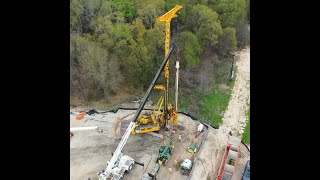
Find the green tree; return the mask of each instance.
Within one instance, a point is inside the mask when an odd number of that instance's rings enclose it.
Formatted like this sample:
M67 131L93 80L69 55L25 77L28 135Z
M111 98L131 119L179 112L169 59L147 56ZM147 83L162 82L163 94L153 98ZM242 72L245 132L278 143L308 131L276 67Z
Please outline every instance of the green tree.
M193 5L191 4L191 0L165 0L165 10L166 12L170 10L176 6L177 4L182 5L182 9L180 9L177 13L178 17L176 19L179 23L179 24L182 28L186 22L187 17Z
M103 89L104 97L107 98L110 94L111 93L115 93L122 78L122 77L119 70L119 62L116 56L110 54L105 50L90 43L90 44L87 48L87 49L83 54L83 62L85 65L85 69L90 76L92 77L94 81L98 86L99 87Z
M191 0L190 4L191 3L193 5L200 4L204 5L208 5L208 0Z
M137 14L138 16L143 22L146 26L147 28L151 29L156 21L156 19L164 13L165 5L165 4L164 0L154 0L146 2L147 1L141 0L136 0L135 3L137 7Z
M119 12L123 13L123 15L127 22L131 22L133 19L134 18L136 9L133 3L129 0L112 0L112 5L115 10L115 11L119 11Z
M72 52L74 52L73 57L76 56L81 68L86 75L81 77L87 81L87 82L91 80L93 85L102 90L105 98L107 98L111 94L115 93L117 89L119 84L122 80L122 76L119 70L119 62L117 56L108 52L107 50L101 48L96 44L87 40L85 37L76 37L74 44L74 48Z
M231 52L235 51L237 46L236 29L234 28L228 27L223 29L223 34L219 39L218 48L220 53L224 55L226 55L230 53Z
M196 35L195 36L192 32L186 31L179 34L178 41L179 42L182 59L182 61L184 61L185 62L180 64L185 64L187 68L188 67L196 67L199 65L200 61L200 60L199 56L202 50L199 42Z
M71 0L70 4L71 8L70 13L70 25L72 30L82 33L80 34L92 32L92 24L91 24L96 17L100 9L102 4L102 0L92 0L88 1L84 0Z
M221 34L222 34L222 30L219 19L218 18L218 14L208 7L203 5L197 4L199 5L194 6L191 11L188 17L187 24L188 27L195 33L199 40L202 46L202 47L214 45L218 43L218 39Z
M101 4L100 10L97 13L97 17L99 17L110 16L110 15L112 12L112 5L111 1L105 0L100 0L102 1Z
M149 48L154 49L154 52L156 56L156 50L163 51L164 51L165 45L165 23L161 22L156 22L153 28L148 30L145 38L145 42Z
M112 31L114 42L114 44L112 50L114 52L119 56L121 60L125 60L128 56L128 52L127 52L130 45L133 40L133 36L131 31L131 27L130 25L125 23L126 24L117 24L113 25Z
M237 44L239 48L242 48L246 46L250 43L250 38L249 25L245 22L240 22L242 23L237 23L236 28L236 35L238 43L239 44Z
M133 23L132 26L132 32L134 35L134 39L131 43L129 49L129 55L127 56L126 67L126 72L127 70L129 76L134 77L135 77L134 81L141 84L145 87L149 84L154 74L153 63L153 59L154 55L149 50L147 44L146 46L145 38L147 31L144 26L142 20L138 18L136 18Z
M218 12L221 23L223 27L235 27L236 23L239 22L243 21L246 19L247 15L248 5L247 0L220 0L219 4L217 5L216 10Z
M104 47L108 49L112 49L114 47L115 41L113 31L113 25L111 21L111 17L109 16L104 16L96 19L94 23L95 30L94 31L94 36L96 37L96 41L98 42Z

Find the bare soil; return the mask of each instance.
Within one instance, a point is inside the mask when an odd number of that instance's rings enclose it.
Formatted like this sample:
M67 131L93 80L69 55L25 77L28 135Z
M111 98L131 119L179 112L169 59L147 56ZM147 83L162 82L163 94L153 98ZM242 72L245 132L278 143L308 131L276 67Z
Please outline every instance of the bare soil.
M84 119L80 121L75 118L76 114L70 114L70 127L100 126L103 131L102 133L94 131L80 131L74 132L74 136L70 140L70 179L77 180L90 178L92 180L98 179L96 175L98 172L106 168L106 162L111 158L111 154L116 148L120 141L123 130L127 127L129 122L133 116L135 110L120 110L116 113L108 113L89 115L85 115ZM164 139L147 134L141 134L131 135L123 151L127 155L131 156L136 162L144 163L145 167L135 164L130 173L125 174L124 179L140 180L143 174L151 171L159 154L159 148L170 140L173 140L174 148L174 152L166 166L162 165L158 173L158 179L186 179L187 177L180 174L179 166L182 161L187 158L192 159L193 155L187 152L187 148L193 140L196 142L199 148L201 142L207 129L206 129L195 139L198 123L189 117L179 113L179 121L178 128L175 129L175 133L169 133L169 131L162 130L158 133L163 135ZM180 143L178 139L179 135L181 135L182 139Z

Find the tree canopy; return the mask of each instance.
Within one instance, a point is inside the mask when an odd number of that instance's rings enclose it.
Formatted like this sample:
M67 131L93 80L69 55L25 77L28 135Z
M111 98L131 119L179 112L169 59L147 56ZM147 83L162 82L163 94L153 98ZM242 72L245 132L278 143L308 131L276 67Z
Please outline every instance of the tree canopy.
M155 72L164 57L165 35L165 22L155 22L157 18L164 14L178 4L184 7L177 13L178 17L171 20L171 43L179 44L182 70L188 70L200 67L203 60L202 54L206 52L212 52L226 57L229 52L236 50L240 45L249 43L249 35L246 23L249 19L249 0L155 0L151 1L141 0L70 0L70 59L72 70L71 77L73 89L83 90L82 96L90 98L109 97L117 93L122 84L130 84L133 88L140 87L147 87L152 79Z

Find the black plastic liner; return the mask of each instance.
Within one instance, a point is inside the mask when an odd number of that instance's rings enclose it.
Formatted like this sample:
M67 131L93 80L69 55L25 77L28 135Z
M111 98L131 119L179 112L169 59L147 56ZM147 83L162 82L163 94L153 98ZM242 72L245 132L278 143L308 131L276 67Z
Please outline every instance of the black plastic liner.
M209 126L215 129L219 129L219 126L215 127L210 124L206 121L203 120L197 116L191 113L186 112L182 112L181 111L177 112L180 113L190 117L192 119L198 121L207 126L208 129ZM126 108L120 107L118 108L109 110L101 112L97 112L97 111L93 109L88 112L101 113L106 113L108 112L117 113L119 109L122 110L136 110L139 108ZM250 153L250 150L246 144L241 140L241 142L246 148ZM147 108L142 109L145 110L152 110L154 109ZM232 135L231 133L228 134ZM202 146L202 143L201 144Z

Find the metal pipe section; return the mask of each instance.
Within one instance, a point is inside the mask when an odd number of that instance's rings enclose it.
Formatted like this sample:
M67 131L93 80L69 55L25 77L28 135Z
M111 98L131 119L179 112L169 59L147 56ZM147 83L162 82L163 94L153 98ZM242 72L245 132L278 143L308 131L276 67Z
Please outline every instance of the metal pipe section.
M178 87L179 73L179 62L177 59L176 64L176 81L175 96L175 111L178 112Z
M100 127L98 126L93 126L91 127L76 127L70 128L70 132L79 131L94 130L96 130Z

